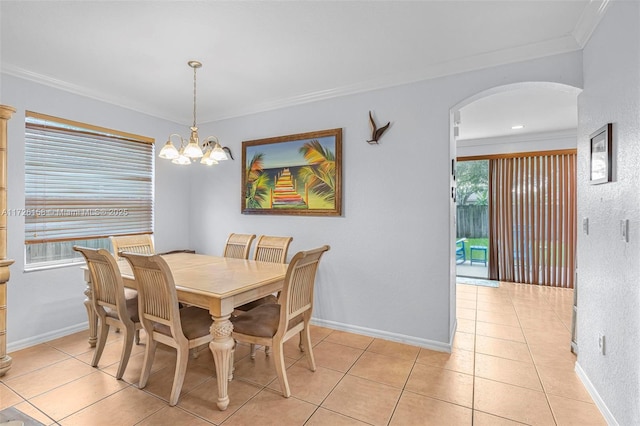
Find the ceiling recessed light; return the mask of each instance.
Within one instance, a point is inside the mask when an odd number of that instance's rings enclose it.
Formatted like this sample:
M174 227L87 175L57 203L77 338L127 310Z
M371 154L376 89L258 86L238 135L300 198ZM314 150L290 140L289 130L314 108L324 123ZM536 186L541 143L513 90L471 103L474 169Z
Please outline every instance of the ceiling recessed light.
M516 130L523 129L524 127L524 125L515 125L511 127L513 129L511 130Z

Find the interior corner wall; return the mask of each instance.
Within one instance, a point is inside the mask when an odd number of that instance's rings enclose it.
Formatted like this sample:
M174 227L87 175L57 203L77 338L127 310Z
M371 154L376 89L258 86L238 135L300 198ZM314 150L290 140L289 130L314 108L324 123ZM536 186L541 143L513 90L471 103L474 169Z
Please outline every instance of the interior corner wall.
M24 272L24 216L17 215L7 217L8 226L7 257L16 261L10 268L11 277L8 283L7 324L7 348L9 352L79 330L87 328L83 275L79 265L36 271ZM162 145L170 133L174 133L178 125L140 113L5 74L0 74L2 103L13 107L17 110L8 123L8 209L24 209L25 203L24 146L25 124L25 114L27 110L155 138L157 144ZM158 251L189 247L189 231L187 222L190 193L184 189L189 181L189 171L161 161L155 161L155 243Z
M638 282L640 274L640 183L638 171L640 160L640 2L611 2L608 10L583 51L584 90L578 99L579 113L578 139L578 220L589 218L588 235L581 231L578 241L578 312L577 317L578 369L583 370L587 383L610 423L624 425L637 424L640 414L640 289ZM607 123L613 123L613 182L597 185L589 185L589 136ZM629 220L629 242L624 242L621 237L621 220ZM601 354L598 345L599 334L605 335L605 355Z
M200 189L191 201L192 242L197 251L220 255L229 232L293 236L290 254L324 244L332 246L321 264L316 289L314 321L333 327L444 350L448 347L452 325L455 320L455 291L451 292L452 282L450 267L454 237L450 230L450 172L452 155L450 149L450 108L473 95L493 87L519 82L546 81L582 87L581 51L352 95L201 125L203 134L216 134L232 151L236 159L211 168L194 170L192 185ZM337 217L241 215L242 141L300 133L331 128L343 128L343 216ZM379 123L392 123L377 145L367 144L371 136L367 112L371 110Z

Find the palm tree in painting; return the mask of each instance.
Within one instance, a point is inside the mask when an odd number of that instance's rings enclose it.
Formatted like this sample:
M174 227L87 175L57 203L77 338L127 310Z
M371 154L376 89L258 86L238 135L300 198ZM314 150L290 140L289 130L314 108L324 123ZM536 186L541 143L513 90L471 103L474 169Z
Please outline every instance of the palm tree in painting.
M334 153L322 146L318 140L313 140L304 144L299 150L309 165L301 168L297 174L304 182L308 184L310 190L314 192L317 196L330 203L335 202L335 188L336 170L335 157Z
M263 153L255 153L250 162L246 170L246 178L245 199L247 208L262 208L262 203L266 201L269 193L269 178L267 174L263 172Z

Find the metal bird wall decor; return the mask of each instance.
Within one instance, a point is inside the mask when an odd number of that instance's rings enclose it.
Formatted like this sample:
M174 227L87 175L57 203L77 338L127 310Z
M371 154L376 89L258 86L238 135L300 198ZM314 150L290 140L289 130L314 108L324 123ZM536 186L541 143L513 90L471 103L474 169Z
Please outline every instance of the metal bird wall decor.
M366 141L370 144L378 144L378 141L384 132L389 128L390 124L390 122L389 122L381 128L377 128L377 127L372 116L372 114L370 110L369 112L369 117L372 130L372 134L371 139Z

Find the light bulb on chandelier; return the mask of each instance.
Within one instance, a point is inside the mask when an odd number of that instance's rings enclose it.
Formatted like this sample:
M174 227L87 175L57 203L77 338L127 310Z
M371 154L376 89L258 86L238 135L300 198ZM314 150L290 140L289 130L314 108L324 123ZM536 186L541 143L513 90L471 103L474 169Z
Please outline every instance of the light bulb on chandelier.
M167 141L159 153L160 158L171 160L173 164L184 165L194 164L198 158L201 164L210 165L218 164L219 161L233 159L229 148L221 146L216 136L210 136L206 138L201 147L199 142L198 129L196 122L196 70L203 65L197 61L188 61L189 67L193 68L194 77L193 82L193 125L190 127L191 133L188 141L180 135L175 133L170 135ZM179 148L176 148L170 139L176 136L179 140Z

